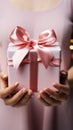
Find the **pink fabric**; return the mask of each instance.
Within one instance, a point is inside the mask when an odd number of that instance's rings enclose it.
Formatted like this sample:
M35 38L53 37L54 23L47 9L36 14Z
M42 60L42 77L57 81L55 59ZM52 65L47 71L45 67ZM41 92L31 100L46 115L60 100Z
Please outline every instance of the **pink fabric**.
M2 70L6 72L7 72L6 54L9 41L9 35L12 29L17 25L22 26L28 31L33 39L37 39L39 34L43 31L47 29L54 29L57 35L57 39L60 43L62 50L62 69L68 70L67 69L69 68L70 64L70 60L69 41L73 28L73 0L61 0L60 4L54 8L46 11L40 12L31 12L18 9L11 5L8 0L1 0L0 9L0 18L1 16L0 23L0 58L1 72ZM25 107L19 108L14 108L6 106L4 104L1 100L0 103L0 130L66 130L73 130L72 123L73 125L72 119L73 107L72 96L69 102L69 100L58 107L54 109L55 108L49 107L45 107L45 112L43 105L36 99L37 94L36 93L34 97L31 101L28 108L24 106Z

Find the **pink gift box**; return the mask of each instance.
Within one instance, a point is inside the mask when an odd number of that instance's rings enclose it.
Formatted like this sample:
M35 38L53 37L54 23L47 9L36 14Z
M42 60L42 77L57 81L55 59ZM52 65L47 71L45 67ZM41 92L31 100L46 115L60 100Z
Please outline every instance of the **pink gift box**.
M60 66L60 65L48 65L48 67L46 68L40 59L39 56L34 49L31 49L27 56L23 61L19 68L15 68L13 65L13 63L12 58L14 54L18 49L18 47L12 46L11 47L12 43L10 43L10 47L9 45L7 53L8 65L8 71L9 85L10 85L16 82L19 82L19 89L23 87L29 88L33 90L34 91L38 91L46 87L52 87L52 84L55 82L59 82ZM47 49L45 50L49 52L57 59L59 59L59 64L60 64L61 50L59 46L54 46L56 47L44 47ZM39 60L33 60L36 58L32 58L31 60L31 56L34 57L36 57L37 56Z
M21 27L18 26L11 32L10 37L11 43L9 44L7 52L8 67L8 71L9 85L10 85L16 82L19 82L19 89L23 87L29 88L36 92L46 87L52 87L53 82L59 82L60 73L61 49L58 42L57 43L57 38L54 30L47 30L43 32L39 35L38 40L31 39L30 35L29 34L26 30Z

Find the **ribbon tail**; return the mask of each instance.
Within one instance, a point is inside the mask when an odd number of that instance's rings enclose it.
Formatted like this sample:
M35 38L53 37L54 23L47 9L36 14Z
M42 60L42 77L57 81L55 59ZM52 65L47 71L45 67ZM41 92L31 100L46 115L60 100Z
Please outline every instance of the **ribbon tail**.
M51 61L52 57L53 57L51 53L48 49L49 48L43 48L39 47L37 48L38 52L38 53L41 59L43 64L44 64L45 68L47 69Z
M13 56L12 58L14 67L17 69L20 65L27 54L28 54L29 50L28 48L22 48L24 49L17 50Z

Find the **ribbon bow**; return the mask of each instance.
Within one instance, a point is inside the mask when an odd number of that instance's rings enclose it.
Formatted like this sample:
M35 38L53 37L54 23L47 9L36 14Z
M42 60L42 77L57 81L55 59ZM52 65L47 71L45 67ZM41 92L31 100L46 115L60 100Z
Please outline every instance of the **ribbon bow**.
M57 38L56 39L56 35L54 31L55 30L47 30L41 33L39 36L38 40L35 40L31 39L29 34L26 30L21 27L17 26L11 33L10 35L10 39L14 46L19 47L19 49L14 53L13 58L13 64L15 68L18 68L22 62L23 60L29 52L31 49L35 49L37 53L38 53L41 60L46 68L47 68L50 63L55 61L54 58L54 57L47 49L47 47L57 46L58 44L58 42L56 42Z

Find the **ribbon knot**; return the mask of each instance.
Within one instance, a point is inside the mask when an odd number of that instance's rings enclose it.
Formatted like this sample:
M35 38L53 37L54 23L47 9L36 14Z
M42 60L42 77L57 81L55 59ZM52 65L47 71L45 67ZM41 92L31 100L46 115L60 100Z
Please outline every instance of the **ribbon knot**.
M32 49L34 49L34 45L35 46L37 42L38 41L31 39L28 46Z
M17 26L11 33L10 35L10 39L14 46L17 47L18 45L19 49L14 53L13 58L13 64L15 68L18 68L22 62L23 60L29 52L31 49L35 49L36 53L39 54L41 60L46 68L48 67L48 66L51 62L53 63L55 61L52 54L51 55L50 51L46 50L46 47L50 47L57 46L58 44L56 35L54 30L47 30L41 33L39 36L38 40L31 39L29 34L26 30L21 27Z

